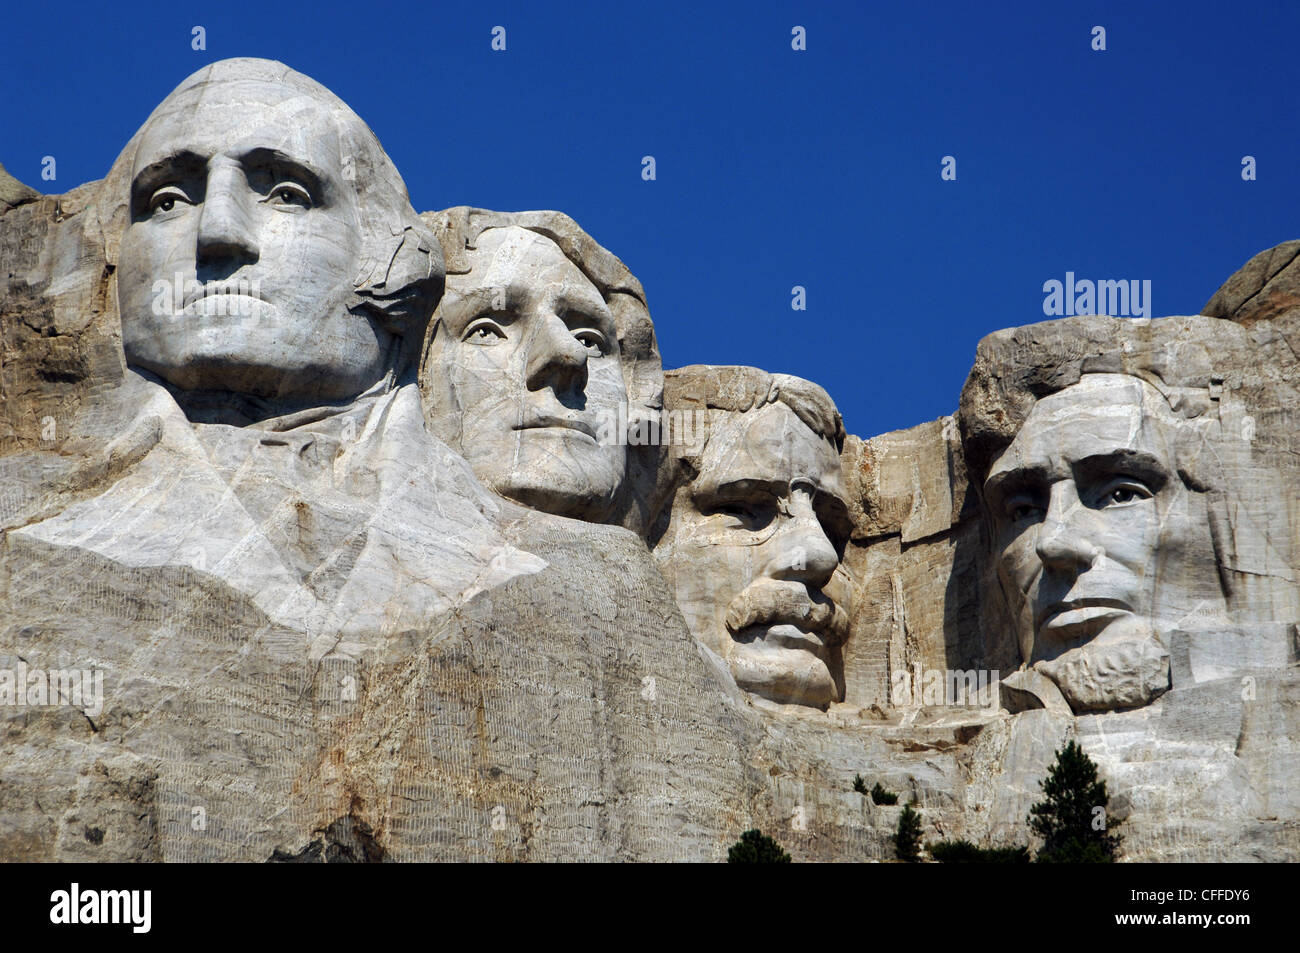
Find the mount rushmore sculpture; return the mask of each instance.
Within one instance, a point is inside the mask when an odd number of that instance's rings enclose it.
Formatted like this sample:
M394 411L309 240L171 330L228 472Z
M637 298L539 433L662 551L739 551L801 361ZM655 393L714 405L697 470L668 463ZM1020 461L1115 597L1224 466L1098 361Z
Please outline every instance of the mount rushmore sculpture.
M897 811L853 792L858 773L915 797L933 830L992 844L1026 841L1025 814L1055 748L1074 737L1098 763L1125 821L1127 859L1294 859L1300 851L1300 796L1293 785L1300 723L1298 524L1300 273L1293 242L1251 260L1196 317L1074 317L997 332L983 339L954 416L865 441L847 433L830 394L810 381L748 367L692 366L664 372L644 289L623 263L561 212L455 208L418 215L374 132L328 89L276 62L235 58L200 69L157 106L101 182L43 197L0 173L0 259L4 265L0 431L0 858L54 860L716 860L749 827L772 832L800 860L888 858Z

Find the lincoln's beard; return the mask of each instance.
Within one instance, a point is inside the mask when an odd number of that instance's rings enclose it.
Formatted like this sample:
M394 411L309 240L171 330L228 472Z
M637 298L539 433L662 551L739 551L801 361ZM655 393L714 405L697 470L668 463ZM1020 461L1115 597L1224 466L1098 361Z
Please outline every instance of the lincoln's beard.
M1051 659L1035 663L1033 667L1055 682L1074 711L1080 712L1124 709L1145 706L1170 688L1170 659L1167 644L1152 627L1144 625L1130 629L1108 640L1105 631L1086 644L1072 648Z

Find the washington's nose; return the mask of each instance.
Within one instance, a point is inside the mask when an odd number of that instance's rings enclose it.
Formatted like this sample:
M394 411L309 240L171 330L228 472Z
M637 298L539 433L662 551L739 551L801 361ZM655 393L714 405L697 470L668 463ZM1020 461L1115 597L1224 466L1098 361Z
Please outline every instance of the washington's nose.
M803 582L813 588L822 588L829 582L839 563L838 553L819 521L810 496L806 491L796 490L790 499L787 514L777 518L785 519L785 524L772 541L776 546L769 571L772 578Z
M562 398L566 396L579 397L583 395L587 381L587 350L573 335L569 328L556 314L545 314L538 317L531 343L526 371L527 388L534 391L550 387Z
M259 254L248 205L249 189L239 166L220 164L210 170L199 221L196 254L199 267L233 270L241 265L257 261Z
M1038 529L1036 552L1045 568L1060 571L1084 571L1090 567L1101 553L1101 549L1091 542L1087 524L1088 511L1079 499L1071 481L1063 480L1052 486L1048 507L1043 522Z

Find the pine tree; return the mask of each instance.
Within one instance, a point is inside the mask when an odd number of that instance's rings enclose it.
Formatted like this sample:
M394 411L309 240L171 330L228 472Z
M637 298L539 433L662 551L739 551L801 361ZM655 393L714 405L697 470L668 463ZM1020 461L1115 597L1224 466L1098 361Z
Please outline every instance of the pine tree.
M743 833L739 841L730 848L728 854L728 863L791 863L791 856L773 840L756 829L752 829Z
M869 793L868 789L864 780L860 774L856 774L853 783L853 790L858 793L865 795Z
M900 814L897 830L894 840L897 858L906 862L917 862L920 858L921 832L922 828L920 816L909 804L904 806L903 810Z
M1105 782L1098 778L1096 765L1073 740L1059 751L1045 781L1040 782L1045 798L1031 808L1029 819L1031 830L1045 840L1036 857L1036 862L1053 863L1113 863L1123 837L1111 832L1122 823L1105 812L1109 799Z

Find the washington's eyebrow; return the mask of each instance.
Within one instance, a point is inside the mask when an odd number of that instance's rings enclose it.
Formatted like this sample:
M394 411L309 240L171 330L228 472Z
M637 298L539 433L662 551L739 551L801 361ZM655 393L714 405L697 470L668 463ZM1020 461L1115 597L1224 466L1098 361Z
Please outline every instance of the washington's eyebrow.
M292 156L277 149L266 147L254 147L239 155L239 161L247 168L258 168L269 167L279 172L290 172L303 179L303 183L318 201L325 197L328 176L320 169L305 160Z
M132 182L132 197L138 197L146 191L151 192L164 182L179 175L190 176L202 174L206 164L201 156L187 150L182 150L167 155L151 163L137 173Z

